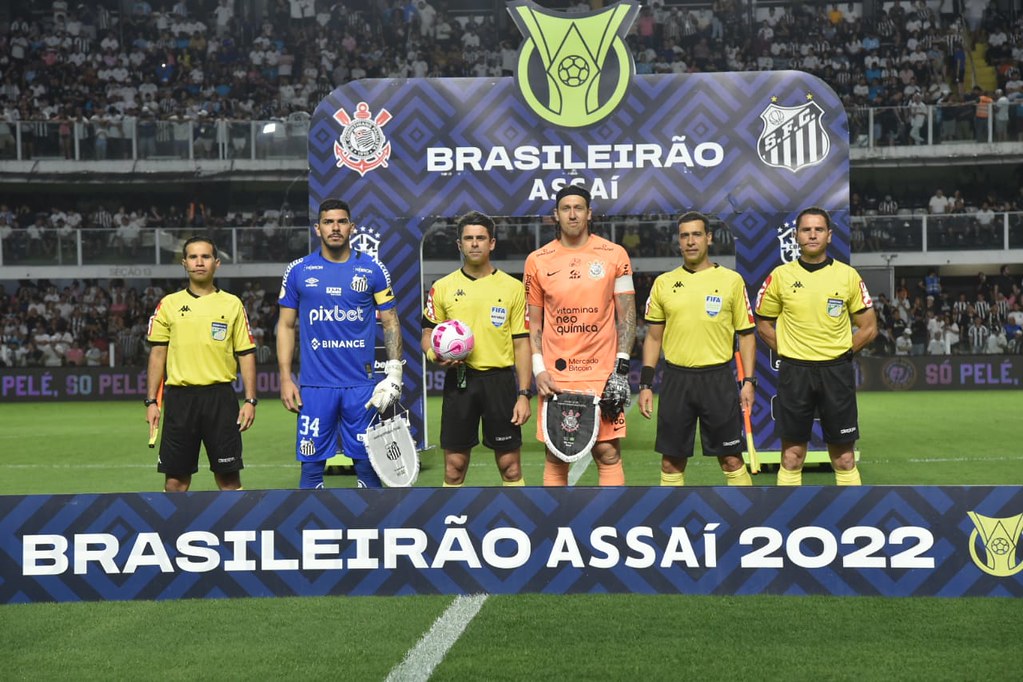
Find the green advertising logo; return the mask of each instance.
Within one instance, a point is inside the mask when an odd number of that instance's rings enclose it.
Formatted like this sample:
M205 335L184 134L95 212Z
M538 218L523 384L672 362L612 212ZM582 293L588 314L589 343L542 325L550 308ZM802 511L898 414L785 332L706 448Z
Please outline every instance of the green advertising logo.
M608 117L623 99L634 69L632 56L624 40L639 10L639 4L624 0L607 8L584 14L570 14L543 9L530 0L512 0L508 5L509 12L526 39L520 50L516 76L517 83L528 106L543 119L560 126L574 128L590 125Z

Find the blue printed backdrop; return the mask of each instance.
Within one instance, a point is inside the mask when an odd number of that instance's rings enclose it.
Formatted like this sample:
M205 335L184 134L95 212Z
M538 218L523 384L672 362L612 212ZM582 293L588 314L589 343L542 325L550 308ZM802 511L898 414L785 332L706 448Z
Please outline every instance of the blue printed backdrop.
M781 488L499 488L213 492L207 493L0 497L0 603L306 595L346 595L576 593L790 594L1023 597L1023 487L861 487ZM983 532L972 514L988 517Z
M848 150L846 113L829 86L807 73L787 72L634 76L624 101L609 118L583 129L560 128L544 122L525 105L512 78L364 80L347 83L322 101L314 114L310 135L310 208L313 213L324 198L343 197L352 203L356 221L366 233L380 236L378 253L393 275L406 349L406 398L411 400L414 424L423 420L423 363L419 348L422 287L419 253L423 229L436 216L454 216L473 209L496 215L548 215L557 183L576 182L593 188L597 214L677 213L692 207L721 217L735 232L738 268L750 287L751 298L767 273L781 261L778 233L806 205L819 205L833 211L837 228L832 251L838 258L848 259ZM513 160L516 148L546 146L571 149L572 161L553 168L489 168L430 166L438 150L476 149L484 160L499 147ZM600 145L626 145L634 161L638 147L649 144L660 163L620 163L615 151L607 168L587 167L587 149ZM773 373L762 372L761 397L753 414L761 448L778 449L768 406L775 385ZM763 150L772 145L783 153L772 156ZM768 366L766 352L761 352L760 368Z

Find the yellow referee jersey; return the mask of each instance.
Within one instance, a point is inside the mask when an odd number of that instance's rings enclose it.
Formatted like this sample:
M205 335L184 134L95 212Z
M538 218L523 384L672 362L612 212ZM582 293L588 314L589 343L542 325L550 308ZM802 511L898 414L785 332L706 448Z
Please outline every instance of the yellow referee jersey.
M475 336L475 346L465 362L470 368L481 371L514 366L515 361L512 338L528 336L524 285L519 280L499 270L488 276L474 279L460 269L435 282L428 295L423 314L424 327L434 326L449 319L456 319L468 324Z
M764 319L776 319L777 341L779 356L806 361L826 361L838 358L852 349L852 326L850 316L871 307L872 303L867 287L855 268L829 258L821 264L806 264L798 260L776 267L764 282L757 297L756 314Z
M744 281L738 273L715 263L714 267L694 272L682 266L656 277L646 304L644 316L649 324L664 324L662 347L666 361L677 366L690 367L703 367L723 364L732 359L734 352L734 333L752 333L754 322Z
M243 305L238 297L218 289L214 293L199 297L186 289L164 296L150 320L147 338L152 345L168 345L166 384L176 386L201 386L235 381L237 372L237 361L235 356L255 352L255 346Z

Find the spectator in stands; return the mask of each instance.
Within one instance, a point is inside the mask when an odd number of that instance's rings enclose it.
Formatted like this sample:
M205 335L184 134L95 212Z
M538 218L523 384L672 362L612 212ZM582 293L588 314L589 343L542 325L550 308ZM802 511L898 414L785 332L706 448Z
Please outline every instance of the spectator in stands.
M940 215L949 212L949 199L944 194L942 189L938 188L928 202L928 212L932 215Z
M908 356L911 352L913 344L911 337L911 331L907 326L895 340L895 355L900 356Z
M992 324L989 329L989 334L986 340L985 350L986 354L1004 354L1008 348L1008 342L1006 336L1004 327L999 324Z
M990 331L980 316L974 316L972 325L969 328L967 334L970 352L975 355L984 353L987 346L987 340L990 335Z

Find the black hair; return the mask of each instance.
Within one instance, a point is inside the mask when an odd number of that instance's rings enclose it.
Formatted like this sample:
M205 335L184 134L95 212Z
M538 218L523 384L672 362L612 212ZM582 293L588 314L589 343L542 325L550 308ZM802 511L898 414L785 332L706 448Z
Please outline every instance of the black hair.
M333 210L344 210L349 214L349 218L351 218L351 210L348 203L339 199L328 199L321 203L318 210L317 223L324 213Z
M679 216L675 224L678 226L685 222L690 222L699 221L703 223L704 231L709 233L709 218L703 213L696 211L687 211Z
M182 249L182 255L183 259L187 259L187 247L194 243L203 242L212 245L213 255L215 259L219 258L217 246L211 238L199 235L201 236L194 236L187 239L184 243Z
M808 215L815 215L824 217L826 221L826 225L829 232L832 228L832 221L829 212L821 207L813 206L801 210L797 217L796 222L797 229L803 216Z
M468 225L482 225L486 230L490 239L494 239L495 223L491 217L479 211L470 211L457 219L456 226L458 239L460 240L464 232L464 228Z

